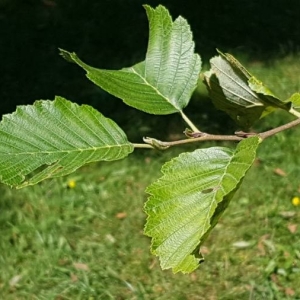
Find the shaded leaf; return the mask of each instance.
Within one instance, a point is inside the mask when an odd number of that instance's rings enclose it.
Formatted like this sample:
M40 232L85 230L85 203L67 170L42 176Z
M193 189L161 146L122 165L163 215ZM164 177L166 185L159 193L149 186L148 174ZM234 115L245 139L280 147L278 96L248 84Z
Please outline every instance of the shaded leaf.
M129 143L123 131L112 121L91 107L86 105L80 106L57 96L54 101L37 101L32 105L18 107L15 113L4 116L0 126L0 180L9 185L20 187L35 184L45 179L67 175L87 163L103 160L107 161L116 160L123 158L133 151L133 145Z
M120 70L104 70L91 67L81 61L76 54L61 50L62 56L69 61L73 61L83 68L87 73L88 78L103 89L115 96L122 99L125 103L147 113L164 115L181 111L188 103L193 92L197 85L201 66L201 61L199 56L194 53L194 44L190 27L184 18L179 17L173 22L171 17L166 8L160 5L155 9L145 5L146 10L149 22L150 32L146 60L129 68L125 68Z
M235 191L239 186L245 174L254 161L259 141L259 137L252 137L241 141L235 151L222 147L215 147L207 149L199 149L191 153L184 153L164 165L162 169L163 176L146 189L150 196L145 206L145 210L148 216L144 233L152 238L151 251L160 258L162 269L172 268L174 272L190 272L197 268L199 264L203 259L199 249L209 232L213 228L228 205Z
M265 109L264 105L260 102L258 98L248 85L246 77L242 74L237 74L234 69L223 56L213 57L210 61L212 69L204 74L204 80L209 92L209 94L216 108L224 111L239 125L243 128L247 129L257 120L261 117Z
M204 73L204 81L208 89L211 98L215 106L219 109L224 111L229 114L232 119L238 124L244 128L249 128L255 121L276 109L277 108L281 108L286 110L290 110L290 104L279 99L260 81L249 73L244 66L230 54L224 54L219 51L219 56L215 57L210 60L211 66L211 70Z

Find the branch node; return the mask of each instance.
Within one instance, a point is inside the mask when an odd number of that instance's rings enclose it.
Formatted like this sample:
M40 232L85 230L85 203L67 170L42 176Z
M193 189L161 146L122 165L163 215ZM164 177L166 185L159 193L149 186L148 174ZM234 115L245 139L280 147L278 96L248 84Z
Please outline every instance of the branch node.
M202 137L208 134L205 133L200 131L195 132L188 128L186 128L183 133L184 133L186 137L191 138L195 138Z
M154 148L160 150L165 150L169 148L171 146L167 144L169 143L163 142L162 141L149 137L144 137L143 140L145 143L150 145Z
M236 130L235 135L242 138L247 138L253 136L258 135L257 133L253 132L252 132L237 131Z

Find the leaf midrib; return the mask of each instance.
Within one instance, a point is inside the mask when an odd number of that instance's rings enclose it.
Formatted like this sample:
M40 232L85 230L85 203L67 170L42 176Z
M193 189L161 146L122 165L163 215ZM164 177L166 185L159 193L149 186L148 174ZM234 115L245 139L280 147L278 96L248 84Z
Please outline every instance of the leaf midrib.
M158 88L153 85L143 76L137 72L134 68L135 67L131 67L132 72L138 76L138 77L142 79L144 83L155 91L156 93L157 94L167 101L169 104L179 112L183 111L182 110L175 106L171 101L171 99L170 99L161 93Z
M94 147L81 149L79 148L71 150L67 150L51 151L40 151L22 152L14 153L0 152L1 156L2 155L19 156L20 155L47 154L56 154L83 152L85 152L94 151L94 152L103 150L104 149L116 147L124 147L132 145L129 143L125 143L127 144L111 145L113 146L107 145L100 147Z
M225 72L214 63L211 64L220 72L225 76L238 85L244 90L251 95L260 102L259 100L260 100L258 96L252 91L250 87L249 86L249 90L245 89L245 87L240 84L240 83L233 79L230 75ZM258 105L258 103L253 103L247 99L245 99L241 96L237 94L237 96L243 99L247 102L249 102L253 104L254 105ZM222 88L226 89L222 86ZM231 90L230 92L232 92Z

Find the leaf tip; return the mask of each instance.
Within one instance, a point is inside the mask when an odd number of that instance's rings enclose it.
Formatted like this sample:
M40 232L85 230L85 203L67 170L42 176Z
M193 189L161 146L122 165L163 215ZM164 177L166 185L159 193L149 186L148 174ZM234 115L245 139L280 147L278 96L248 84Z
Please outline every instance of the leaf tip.
M59 50L59 55L63 57L66 61L73 63L77 63L76 62L77 55L74 52L72 53L60 48L58 48Z
M224 53L217 48L216 49L217 53L223 56L224 56Z
M71 53L65 50L59 48L59 55L63 57L63 58L69 62L73 62L73 60L71 56Z

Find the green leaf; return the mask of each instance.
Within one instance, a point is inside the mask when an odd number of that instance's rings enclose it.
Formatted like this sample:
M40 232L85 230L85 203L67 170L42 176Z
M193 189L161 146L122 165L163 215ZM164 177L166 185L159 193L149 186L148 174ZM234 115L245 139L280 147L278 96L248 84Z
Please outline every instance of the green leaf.
M235 151L224 147L216 147L205 149L199 149L191 153L184 153L164 165L162 169L163 176L146 189L150 196L145 205L145 210L148 216L144 233L152 238L151 251L160 258L162 269L172 268L174 272L180 272L189 273L196 269L203 259L199 249L209 232L213 228L228 205L230 200L255 158L260 139L256 136L248 138L240 142Z
M179 112L186 107L197 84L201 67L201 61L199 56L194 53L194 44L191 31L187 22L184 18L179 17L173 22L171 17L166 8L160 5L154 9L146 5L145 7L149 21L150 33L146 60L131 67L118 70L104 70L91 67L81 61L76 54L61 50L62 56L68 60L76 63L84 69L87 73L87 77L98 86L115 96L122 99L126 104L148 113L164 115Z
M291 102L294 108L298 110L300 109L300 93L294 93L287 101L287 102Z
M204 73L204 81L207 87L213 102L216 107L228 113L233 120L238 124L244 128L248 128L257 120L278 108L289 110L291 105L279 99L260 81L249 73L244 66L230 54L224 54L219 51L220 55L211 59L211 70Z
M289 113L290 113L298 118L300 118L300 93L294 93L291 97L286 100L287 103L291 103L291 107L289 111Z
M250 73L238 60L228 53L224 54L220 51L218 51L230 64L236 73L241 75L242 74L241 78L248 80L248 84L252 91L256 93L258 97L260 102L262 102L265 107L269 109L269 111L265 112L266 114L272 111L276 108L280 108L282 109L289 110L291 105L288 105L286 101L281 100L274 95L264 84Z
M133 145L129 143L123 131L112 121L91 107L86 105L80 106L57 96L54 101L45 100L37 101L32 105L18 107L15 113L3 116L3 120L0 124L0 181L12 186L21 187L35 184L45 179L67 175L87 163L98 161L108 161L122 159L133 151Z
M290 103L285 102L276 97L263 83L253 76L248 80L249 87L253 90L253 91L257 93L260 99L267 109L268 105L269 107L269 112L264 113L268 115L268 113L280 108L280 109L289 110L291 106L290 107Z

